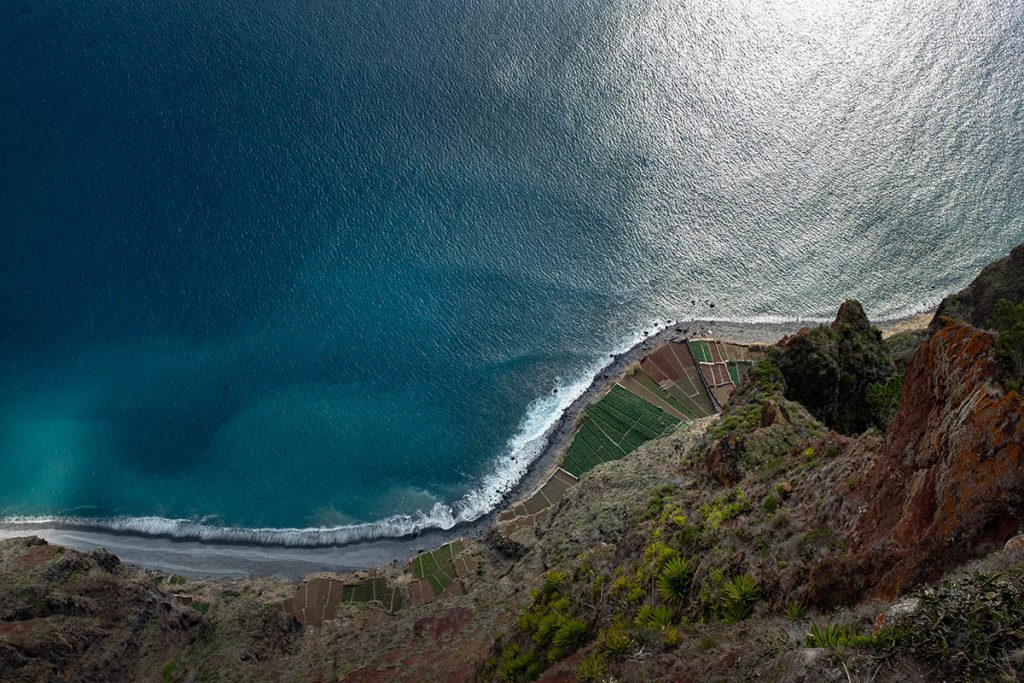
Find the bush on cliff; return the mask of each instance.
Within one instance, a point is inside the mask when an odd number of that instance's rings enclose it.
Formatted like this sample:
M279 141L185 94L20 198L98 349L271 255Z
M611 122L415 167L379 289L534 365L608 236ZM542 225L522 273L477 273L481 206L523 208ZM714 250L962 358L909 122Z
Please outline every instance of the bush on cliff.
M817 418L837 431L848 434L859 434L876 422L872 407L867 397L869 384L884 382L895 373L895 367L882 341L880 332L872 327L860 304L852 299L844 302L831 326L821 326L784 340L772 353L772 359L778 365L785 379L786 397L802 404Z
M1014 303L1007 299L1001 299L994 305L988 324L998 332L995 342L996 352L1003 361L1007 370L1007 377L1004 382L1007 389L1021 391L1024 386L1024 302Z
M871 413L874 424L884 431L895 416L898 409L903 385L903 374L891 375L885 382L875 382L868 385L865 394Z

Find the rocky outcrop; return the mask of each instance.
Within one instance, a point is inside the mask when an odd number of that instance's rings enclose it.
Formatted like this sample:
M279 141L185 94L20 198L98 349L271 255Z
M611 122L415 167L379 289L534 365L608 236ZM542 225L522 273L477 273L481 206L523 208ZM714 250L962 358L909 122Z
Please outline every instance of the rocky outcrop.
M1017 302L1024 301L1024 243L1014 248L1009 255L988 265L967 288L944 299L939 306L931 326L931 330L938 330L941 316L951 317L967 322L976 327L985 328L989 326L989 317L996 302L1001 299Z
M872 424L872 412L866 396L868 385L885 380L895 372L895 367L882 341L880 332L872 327L861 305L853 300L847 300L842 305L834 322L829 326L806 329L782 340L771 356L783 373L786 385L786 397L802 404L818 419L833 429L846 434L859 434Z
M819 606L854 601L865 592L892 597L916 584L939 577L943 571L975 555L995 549L1024 525L1024 400L1017 392L1005 392L998 383L1000 369L994 357L992 335L944 316L931 337L917 350L908 363L900 406L875 465L865 479L865 511L847 541L848 555L812 569L811 596Z
M199 612L181 606L174 598L155 588L144 573L121 565L116 557L101 550L85 554L50 545L34 536L0 542L0 681L80 680L154 680L178 651L195 638L200 618Z

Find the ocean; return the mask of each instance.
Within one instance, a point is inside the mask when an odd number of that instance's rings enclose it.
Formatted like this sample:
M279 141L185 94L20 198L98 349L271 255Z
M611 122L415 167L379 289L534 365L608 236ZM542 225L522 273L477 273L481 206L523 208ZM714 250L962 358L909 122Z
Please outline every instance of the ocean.
M163 2L6 0L0 14L0 519L38 519L184 537L304 545L400 535L478 518L494 507L543 446L543 433L614 354L670 322L698 318L756 322L829 318L845 297L859 298L875 319L926 309L1024 238L1024 1L822 2L503 0L396 2L170 0Z

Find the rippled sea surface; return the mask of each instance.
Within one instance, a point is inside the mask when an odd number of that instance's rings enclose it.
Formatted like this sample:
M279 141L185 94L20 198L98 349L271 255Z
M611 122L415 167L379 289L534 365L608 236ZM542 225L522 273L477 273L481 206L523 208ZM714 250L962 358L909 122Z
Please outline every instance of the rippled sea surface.
M145 2L5 0L0 15L0 516L88 517L116 527L190 535L302 542L396 533L482 515L537 451L543 430L609 357L663 321L694 317L771 320L829 316L845 296L861 298L875 318L905 313L934 303L1024 238L1024 2L980 2L476 1L472 2L196 1Z

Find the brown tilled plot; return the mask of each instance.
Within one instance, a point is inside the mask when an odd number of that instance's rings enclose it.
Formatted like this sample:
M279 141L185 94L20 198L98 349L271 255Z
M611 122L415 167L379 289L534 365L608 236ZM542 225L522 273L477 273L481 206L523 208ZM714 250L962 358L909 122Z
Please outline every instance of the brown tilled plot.
M299 584L293 597L285 600L284 605L285 612L294 617L303 625L312 626L322 625L324 621L335 617L340 604L342 591L344 585L343 581L323 578L317 578L310 581Z

